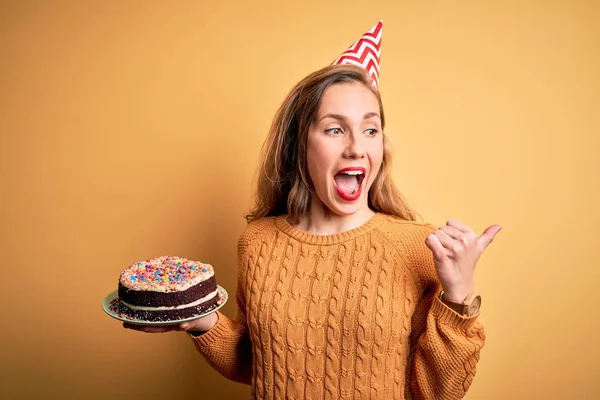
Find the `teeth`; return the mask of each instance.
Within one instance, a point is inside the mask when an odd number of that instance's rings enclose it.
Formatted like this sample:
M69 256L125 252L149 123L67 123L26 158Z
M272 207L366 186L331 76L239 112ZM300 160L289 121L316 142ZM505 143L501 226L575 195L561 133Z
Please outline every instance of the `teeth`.
M361 171L346 171L342 173L345 173L343 174L352 175L361 175L364 173Z

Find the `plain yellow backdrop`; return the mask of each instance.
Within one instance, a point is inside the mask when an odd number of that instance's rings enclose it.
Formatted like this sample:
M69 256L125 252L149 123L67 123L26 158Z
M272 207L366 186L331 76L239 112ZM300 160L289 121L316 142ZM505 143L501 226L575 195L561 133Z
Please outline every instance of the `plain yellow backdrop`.
M449 218L461 219L479 232L495 222L505 227L482 258L477 271L477 287L484 297L482 318L488 337L468 399L587 399L600 397L598 283L599 213L600 53L599 2L588 1L492 1L488 2L330 1L275 2L257 1L30 1L3 1L0 7L0 238L2 325L0 332L0 398L148 399L248 398L249 387L229 382L208 367L183 333L152 335L128 331L101 310L102 299L115 288L120 270L139 259L171 254L213 263L220 283L231 293L235 290L236 242L251 202L253 177L263 140L275 111L292 85L314 70L328 64L377 21L385 20L380 81L394 157L394 180L425 220L439 226ZM222 310L231 315L236 307L231 300Z

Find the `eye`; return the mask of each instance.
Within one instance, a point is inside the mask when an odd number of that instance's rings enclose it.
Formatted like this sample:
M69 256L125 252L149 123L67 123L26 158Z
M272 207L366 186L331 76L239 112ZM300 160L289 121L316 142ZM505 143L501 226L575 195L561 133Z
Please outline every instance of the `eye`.
M369 136L375 136L379 131L377 129L373 128L369 129L367 129L366 132Z
M336 128L332 128L325 130L325 133L336 135L342 133L342 129L338 127L334 127Z

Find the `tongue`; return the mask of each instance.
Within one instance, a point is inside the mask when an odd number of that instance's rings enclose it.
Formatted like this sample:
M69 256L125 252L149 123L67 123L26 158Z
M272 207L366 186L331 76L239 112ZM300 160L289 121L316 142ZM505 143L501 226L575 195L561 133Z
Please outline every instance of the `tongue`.
M358 181L358 177L355 175L341 174L337 174L334 178L337 185L344 193L349 194L353 194L357 190L359 186Z

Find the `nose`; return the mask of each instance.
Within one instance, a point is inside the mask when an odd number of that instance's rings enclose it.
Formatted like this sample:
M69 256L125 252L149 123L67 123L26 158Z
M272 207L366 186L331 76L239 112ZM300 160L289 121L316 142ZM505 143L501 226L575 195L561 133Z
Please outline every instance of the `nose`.
M343 154L343 158L356 159L364 158L365 154L364 147L362 142L360 133L353 132L346 136L346 141Z

